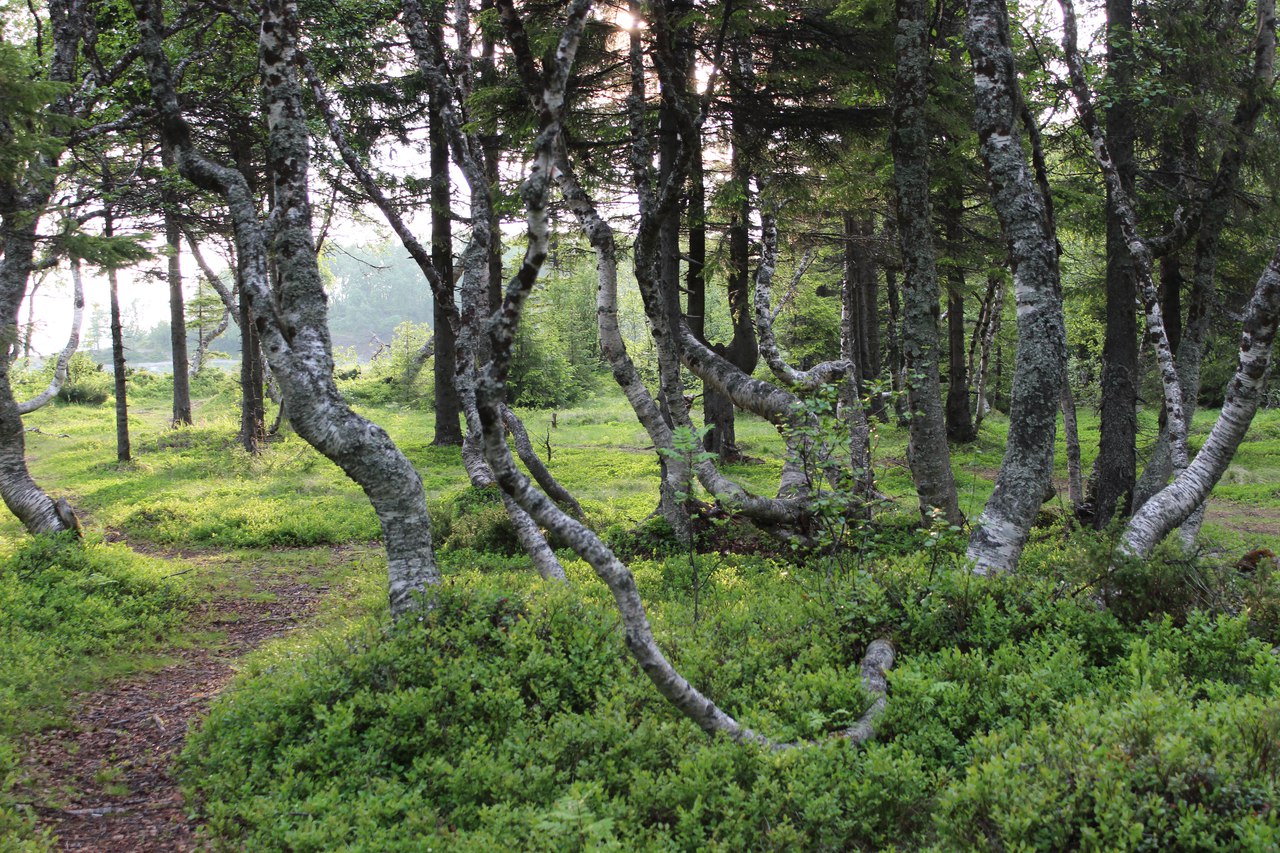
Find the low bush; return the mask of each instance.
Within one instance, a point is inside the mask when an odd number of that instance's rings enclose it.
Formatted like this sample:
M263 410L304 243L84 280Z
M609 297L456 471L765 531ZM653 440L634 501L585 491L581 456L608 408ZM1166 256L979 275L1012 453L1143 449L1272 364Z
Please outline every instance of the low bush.
M84 684L95 672L112 670L111 656L136 653L156 645L182 618L185 598L173 582L165 579L166 568L162 563L140 557L122 545L78 541L65 535L50 537L31 537L0 559L0 642L4 650L0 657L0 849L43 849L43 843L34 835L28 814L14 808L9 793L19 778L15 737L50 721L49 711L57 711L73 689Z
M66 380L58 392L58 399L64 402L88 405L99 405L107 401L113 393L113 379L103 366L95 362L88 356L82 353L75 353L69 361ZM52 363L46 367L48 375L52 378Z
M696 850L789 849L1268 849L1276 829L1273 799L1280 759L1280 661L1254 633L1250 617L1191 610L1178 616L1121 618L1066 581L1082 552L1059 548L1057 563L1042 554L1034 572L997 580L977 578L925 552L870 561L815 592L802 567L759 556L704 555L701 615L694 614L683 578L688 555L631 563L661 644L686 677L741 721L779 740L810 742L800 749L776 752L707 737L665 703L628 655L609 596L578 561L567 563L571 589L540 584L520 562L466 551L446 552L448 582L432 610L389 631L371 625L313 639L303 647L262 658L215 710L184 756L185 779L220 840L235 848L300 850L543 849ZM890 677L890 701L874 742L859 748L831 736L866 710L856 670L869 640L890 637L901 655ZM466 495L468 512L487 505L481 495Z

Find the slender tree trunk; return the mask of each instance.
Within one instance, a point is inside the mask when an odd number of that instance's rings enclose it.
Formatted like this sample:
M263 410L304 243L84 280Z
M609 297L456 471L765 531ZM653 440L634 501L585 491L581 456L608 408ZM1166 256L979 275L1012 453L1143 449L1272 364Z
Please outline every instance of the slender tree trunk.
M167 188L164 192L164 222L166 243L168 251L167 276L169 292L172 362L174 387L172 425L191 425L193 421L189 382L189 363L183 290L183 282L180 259L181 241L177 194ZM166 169L173 169L176 164L173 150L169 143L162 141L162 162Z
M906 364L908 399L912 416L910 421L909 462L919 498L921 516L928 521L935 512L950 524L962 524L965 520L959 509L943 419L938 368L938 286L929 201L928 139L924 113L928 83L928 17L926 0L898 0L898 29L895 43L898 60L894 104L894 124L891 136L900 243L903 266L903 346Z
M115 269L109 269L107 273L109 286L110 315L115 396L115 407L117 454L118 461L127 462L131 460L131 445L128 421L127 384L127 369L119 304L117 275Z
M32 280L26 299L28 308L27 321L22 331L22 359L29 363L31 355L32 341L35 329L35 296L44 279L44 274Z
M1137 292L1134 267L1115 202L1109 200L1106 206L1106 319L1101 378L1101 421L1096 483L1093 499L1094 526L1102 530L1115 515L1128 516L1136 480L1137 392L1138 371L1136 302ZM1132 0L1107 0L1107 73L1112 100L1105 117L1107 143L1122 182L1129 194L1134 192L1135 107L1130 95L1133 87Z
M80 260L74 257L71 262L71 271L73 282L73 313L71 327L67 342L57 359L53 377L45 390L33 398L18 404L19 413L24 415L35 411L53 400L65 384L71 359L79 347L84 310L84 293Z
M265 445L266 438L265 415L265 403L263 389L263 374L258 335L250 308L252 299L241 285L238 302L240 313L241 347L241 413L240 442L245 451L251 454L258 454Z
M970 0L965 33L975 78L975 109L980 151L988 174L993 202L1012 255L1019 341L1011 401L1009 434L995 488L973 530L967 552L977 574L1011 571L1016 565L1031 526L1045 496L1052 472L1058 402L1065 369L1065 324L1062 310L1055 236L1049 231L1045 201L1028 166L1019 128L1021 100L1008 34L1007 11L1003 0Z
M108 268L107 273L109 289L109 301L115 406L117 457L119 462L131 461L131 445L128 421L127 384L127 371L118 290L118 278L115 268ZM109 204L104 214L104 235L110 237L114 232L114 216Z
M943 222L944 236L951 262L947 267L946 284L947 288L948 370L948 386L946 400L946 421L948 440L955 442L970 442L976 437L970 406L969 391L970 384L966 360L965 299L966 285L964 271L959 262L962 254L962 189L956 181L949 187L949 197L943 205Z
M691 330L697 338L705 343L706 285L706 240L705 179L701 139L691 153L687 214L688 232L688 261L685 279L687 298L686 319Z
M974 429L976 434L986 413L992 408L986 396L989 361L1002 320L1004 290L1002 277L993 273L989 278L989 284L986 322L980 347L978 367L976 372ZM999 359L997 359L997 384L999 380Z
M1085 503L1080 443L1077 422L1076 407L1069 379L1063 380L1060 401L1060 406L1063 418L1068 472L1068 495L1074 512Z
M730 94L730 178L737 194L727 233L729 259L726 279L727 299L732 327L732 336L729 344L713 346L717 354L748 375L754 371L759 355L753 319L750 265L751 159L748 121L742 101L742 87L749 86L754 77L753 60L749 46L736 42L731 51L738 86ZM705 438L705 448L727 462L742 458L736 442L735 408L728 399L710 389L704 389L705 423L713 428ZM696 145L700 140L689 140L687 144Z
M448 142L436 95L430 94L429 99L429 149L432 216L431 239L431 260L443 293L433 295L433 314L435 338L434 384L435 428L433 443L438 446L461 446L463 436L460 424L461 406L454 380L456 373L456 343L453 325L456 309L450 304L441 304L444 298L452 299L454 278L451 219L451 183L449 175Z
M854 303L857 341L859 349L859 369L861 384L864 389L880 377L882 362L880 354L879 273L870 245L874 238L874 222L871 218L854 221L852 228L854 235L849 245L853 252L856 287ZM878 416L883 416L883 407L877 399L871 406Z

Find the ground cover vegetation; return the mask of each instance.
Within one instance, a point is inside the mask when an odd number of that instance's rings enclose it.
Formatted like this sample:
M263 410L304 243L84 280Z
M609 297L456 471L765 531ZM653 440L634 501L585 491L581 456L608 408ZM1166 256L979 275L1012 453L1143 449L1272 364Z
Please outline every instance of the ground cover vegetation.
M307 626L257 654L190 740L180 766L189 802L213 847L283 849L561 848L1267 849L1276 843L1278 589L1271 357L1280 314L1274 163L1275 0L1226 4L1189 30L1181 0L1107 0L1084 32L1071 0L1052 12L993 1L740 5L732 2L382 3L0 1L0 494L11 513L1 587L18 655L0 687L17 723L0 733L0 814L20 849L44 844L30 816L173 814L167 770L140 784L156 802L125 801L120 771L104 767L98 807L74 810L23 762L57 747L27 736L61 712L57 700L184 643L206 644L186 684L222 685L200 624L226 624L238 656L287 623ZM132 368L119 292L125 267L139 267L167 288L168 375ZM59 357L33 361L34 292L52 269L69 271L76 304ZM105 278L111 297L90 338L110 337L111 375L78 353L86 274ZM330 232L375 215L391 241L341 246ZM209 613L239 595L244 605L286 595L285 611ZM189 840L191 827L164 816L133 829ZM210 366L221 344L240 362L238 378Z
M530 571L498 500L468 487L454 448L451 476L428 485L449 580L432 612L389 628L377 561L363 563L325 620L255 654L186 749L181 776L215 846L268 849L484 849L507 843L532 849L607 847L625 849L1084 847L1166 846L1263 849L1274 843L1276 634L1280 629L1280 583L1267 563L1250 573L1233 564L1244 549L1280 546L1274 496L1215 499L1199 560L1171 550L1150 561L1116 561L1105 539L1071 528L1065 506L1045 516L1014 579L982 579L965 571L962 538L944 528L919 531L912 521L913 484L899 472L906 432L893 424L879 428L880 485L894 500L829 556L797 552L723 519L699 529L694 555L652 519L654 462L631 447L636 427L610 420L621 400L609 392L583 407L558 412L552 463L634 571L659 636L681 668L752 726L813 745L780 753L708 738L663 703L628 659L608 592L564 551L571 588L549 587ZM90 526L141 548L163 546L266 562L280 545L359 542L378 533L361 495L296 436L270 445L257 458L235 450L235 398L207 380L195 408L204 425L171 431L166 381L135 397L137 459L125 467L107 461L110 406L57 403L31 416L33 471L69 484ZM5 604L16 648L34 650L6 660L12 775L23 732L48 724L74 690L147 664L207 589L235 582L207 561L140 557L124 546L29 539L10 521ZM826 735L856 721L869 704L856 673L868 643L890 636L900 656L890 676L891 699L873 743L860 747ZM994 414L954 462L966 507L980 505L1005 432L1004 417ZM412 456L429 451L430 413L392 408L375 412ZM1276 414L1266 411L1237 456L1241 480L1266 463ZM197 506L187 523L165 528L135 510L143 493L160 505ZM751 453L777 453L768 424L746 422L739 436ZM11 808L12 834L22 838L30 810ZM1269 512L1250 529L1235 517L1243 507ZM1082 419L1082 435L1096 435L1097 418Z

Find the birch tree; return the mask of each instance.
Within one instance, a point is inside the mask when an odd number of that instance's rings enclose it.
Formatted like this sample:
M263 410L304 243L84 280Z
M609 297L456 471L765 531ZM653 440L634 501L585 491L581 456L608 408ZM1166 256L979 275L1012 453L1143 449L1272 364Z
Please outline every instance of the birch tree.
M26 465L23 421L10 384L11 359L17 342L19 312L34 264L40 224L55 190L60 159L69 138L68 121L90 105L75 97L76 66L86 25L84 0L50 0L47 7L50 42L48 55L35 58L48 64L43 68L29 69L19 49L0 42L0 68L15 95L6 115L0 116L0 231L0 353L0 498L32 534L76 529L74 515L64 500L55 502L31 477Z
M979 149L987 171L993 204L1009 247L1017 312L1018 347L1011 394L1008 440L993 492L971 534L967 554L979 574L1012 570L1016 565L1032 523L1044 499L1052 469L1057 405L1065 372L1066 346L1055 236L1048 225L1045 200L1028 167L1019 127L1021 99L1009 40L1007 10L1003 0L969 0L966 34L975 81L975 123L979 138Z
M336 389L326 315L326 302L312 238L311 206L307 195L309 140L297 77L297 7L293 0L268 0L261 8L258 50L269 139L269 161L275 180L275 208L270 221L263 222L243 173L208 157L199 147L180 106L169 61L164 51L162 10L158 0L133 0L143 57L163 134L173 147L179 172L189 181L222 197L232 218L243 302L258 332L298 434L338 466L366 492L381 524L388 560L388 595L393 618L406 614L429 586L439 583L421 477L381 428L353 412ZM275 288L267 273L269 254L279 271Z

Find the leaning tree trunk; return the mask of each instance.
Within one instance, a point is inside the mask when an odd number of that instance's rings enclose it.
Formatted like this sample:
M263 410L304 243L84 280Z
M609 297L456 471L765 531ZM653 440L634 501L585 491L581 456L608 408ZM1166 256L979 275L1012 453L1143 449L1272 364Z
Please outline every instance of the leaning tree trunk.
M1028 167L1019 128L1020 94L1009 40L1005 0L970 0L966 32L975 80L975 111L980 150L990 180L992 200L1010 249L1017 305L1018 351L1012 386L1009 435L995 487L971 535L967 553L977 574L1011 571L1016 565L1031 526L1044 498L1052 471L1059 392L1065 371L1065 324L1062 309L1055 238L1048 228L1045 201Z
M168 251L167 268L167 279L169 291L171 345L173 374L173 426L193 424L189 380L189 363L183 290L183 281L180 258L181 242L177 194L173 189L166 188L163 193L165 240ZM166 170L175 166L174 153L170 144L162 141L162 160Z
M337 465L364 490L380 520L388 559L388 598L393 619L411 610L426 587L439 583L423 486L417 472L382 429L352 411L342 398L334 381L331 348L326 321L326 300L312 238L307 186L309 135L296 76L296 4L290 0L268 0L263 5L259 50L269 137L269 164L275 177L275 214L269 236L279 271L279 289L273 292L267 272L268 234L243 174L205 158L193 143L190 128L182 114L161 37L163 26L157 1L132 0L141 35L140 44L163 132L174 147L180 172L199 187L219 193L227 204L234 222L243 299L249 309L289 409L291 422L299 435Z
M54 375L45 390L31 399L18 404L19 413L24 415L33 412L47 404L56 397L66 381L70 362L79 345L84 311L84 294L80 259L72 258L71 271L73 282L73 313L70 333L67 342L56 361Z
M905 357L909 406L912 413L908 457L919 500L920 512L926 521L937 512L951 525L965 522L959 509L942 410L938 365L938 286L929 201L928 141L924 112L928 82L928 14L925 0L899 0L896 46L898 58L893 130L891 137L901 253L903 261L903 321L902 344Z
M25 463L24 425L11 386L11 361L18 338L19 312L34 264L38 224L55 190L57 163L55 157L43 152L33 155L23 169L12 175L0 175L0 498L30 533L49 533L79 528L65 500L54 501L33 481ZM52 37L48 80L71 89L84 22L76 13L82 10L67 0L50 0L47 9ZM70 95L64 94L48 108L51 114L64 118L71 114Z
M3 210L3 257L0 261L0 315L5 339L0 341L0 495L9 509L31 533L50 533L70 529L58 512L55 502L31 478L25 462L24 426L17 402L13 397L10 379L13 344L17 339L17 316L29 277L36 238L36 216L29 217L29 221L12 225L11 211Z
M1225 400L1218 419L1194 460L1172 483L1145 503L1129 522L1120 545L1122 552L1145 557L1170 532L1181 524L1200 507L1229 465L1255 414L1266 383L1280 311L1280 251L1278 249L1258 282L1245 314L1236 370L1227 387Z

